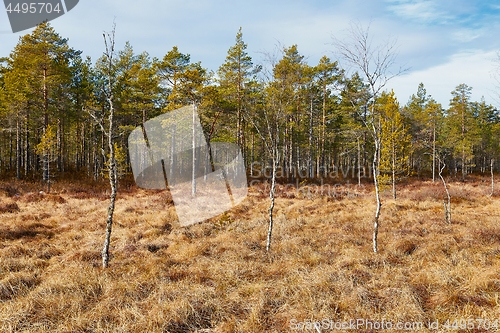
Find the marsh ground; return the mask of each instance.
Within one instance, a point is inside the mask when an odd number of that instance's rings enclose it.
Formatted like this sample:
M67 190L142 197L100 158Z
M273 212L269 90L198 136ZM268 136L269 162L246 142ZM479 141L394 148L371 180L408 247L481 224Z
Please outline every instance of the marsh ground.
M281 188L275 211L276 218L271 253L265 254L268 200L263 186L253 186L243 204L220 216L189 227L179 227L168 192L129 189L119 194L112 237L110 267L104 271L99 265L107 205L106 189L75 185L55 184L52 194L40 194L36 186L22 183L1 183L0 199L0 332L334 332L334 324L363 318L367 325L357 327L356 332L378 332L369 322L423 323L413 331L428 332L449 332L444 323L452 325L471 319L463 329L450 327L451 331L474 332L495 332L494 322L500 319L500 197L488 195L488 183L479 179L465 183L451 183L452 205L452 224L444 223L442 184L426 182L412 182L400 187L398 200L392 200L389 193L384 193L379 240L379 254L371 251L371 222L375 205L371 188L342 185L330 196L316 195L314 191L298 191ZM311 322L322 322L318 328L311 327ZM441 325L436 329L428 324L437 322Z

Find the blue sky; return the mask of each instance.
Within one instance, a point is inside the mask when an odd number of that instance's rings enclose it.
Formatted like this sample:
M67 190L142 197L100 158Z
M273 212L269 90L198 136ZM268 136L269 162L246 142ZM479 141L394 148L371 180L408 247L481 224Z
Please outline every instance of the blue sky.
M336 60L332 37L343 39L351 22L357 22L366 27L370 24L370 31L375 43L381 43L388 39L397 39L398 51L397 64L411 68L409 72L390 81L387 87L394 89L401 104L405 104L420 82L425 84L428 93L447 108L452 89L463 82L473 87L473 100L480 100L483 95L487 102L500 107L500 99L496 96L500 89L494 75L498 65L495 60L500 49L500 5L497 1L432 0L310 0L306 1L292 0L256 0L252 1L228 0L144 0L140 1L120 0L80 0L79 4L67 14L53 21L52 25L60 35L69 39L70 46L83 51L94 60L102 54L103 46L102 32L110 30L114 19L116 21L117 46L120 50L126 41L130 41L136 52L146 51L152 56L161 57L176 44L181 52L191 54L192 61L201 61L204 67L215 71L224 61L228 48L234 44L235 36L240 26L243 30L243 38L255 63L264 63L264 53L274 51L277 45L290 46L294 43L312 66L324 55ZM11 34L6 12L2 11L0 15L0 56L7 56L16 44L20 36L31 31Z

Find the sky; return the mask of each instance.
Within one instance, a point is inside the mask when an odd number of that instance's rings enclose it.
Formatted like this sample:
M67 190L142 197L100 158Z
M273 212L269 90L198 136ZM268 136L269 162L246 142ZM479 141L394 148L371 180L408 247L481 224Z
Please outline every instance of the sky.
M316 65L320 58L325 55L340 62L340 67L353 70L338 57L333 41L347 39L347 31L353 23L369 29L374 46L395 40L397 47L396 70L400 67L409 69L405 74L392 79L386 87L394 90L401 105L406 104L411 95L416 93L419 83L424 83L427 93L446 108L456 86L463 83L473 88L472 99L479 102L484 96L486 103L500 107L500 64L497 60L500 47L500 3L496 1L442 0L438 1L424 0L256 0L249 1L233 0L143 0L139 1L121 0L80 0L75 8L63 16L50 22L61 36L69 39L69 45L95 61L104 51L103 32L111 30L116 22L116 49L122 49L126 41L130 42L136 53L146 51L153 57L161 58L174 46L178 46L180 52L190 54L193 62L201 61L203 67L215 71L224 62L228 49L235 44L235 36L241 26L248 53L256 64L265 64L266 54L275 53L276 49L295 45L311 66ZM0 11L0 57L8 56L22 35L30 33L32 29L12 34L6 11Z

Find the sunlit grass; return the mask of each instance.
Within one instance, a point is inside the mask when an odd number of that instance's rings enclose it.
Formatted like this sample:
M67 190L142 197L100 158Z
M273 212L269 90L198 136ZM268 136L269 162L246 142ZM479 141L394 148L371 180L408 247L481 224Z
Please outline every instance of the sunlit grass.
M112 238L110 267L104 271L99 265L107 205L105 189L56 186L49 196L27 186L5 185L0 194L0 332L291 332L291 322L363 319L407 322L480 318L492 321L500 318L500 198L488 196L488 186L481 183L452 183L452 224L444 224L442 185L418 182L401 187L395 202L389 193L384 193L378 255L371 252L371 224L375 205L370 188L344 187L344 194L336 197L307 196L290 189L282 191L276 202L275 231L270 255L265 253L268 200L260 187L251 188L249 196L241 205L222 215L202 223L183 228L179 226L170 196L161 191L130 190L119 195Z

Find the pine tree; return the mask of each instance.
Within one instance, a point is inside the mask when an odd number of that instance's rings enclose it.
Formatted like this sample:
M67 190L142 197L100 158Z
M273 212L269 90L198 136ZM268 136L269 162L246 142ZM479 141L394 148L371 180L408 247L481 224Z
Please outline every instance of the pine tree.
M472 112L477 124L477 141L474 149L476 170L483 173L491 167L491 161L498 152L498 139L495 135L495 127L499 122L500 120L498 111L491 105L487 105L483 97L481 102L475 102L471 103Z
M49 124L45 132L42 137L40 142L35 148L35 152L43 157L47 158L48 163L44 163L43 175L43 179L47 184L47 193L50 193L51 187L51 173L50 162L52 162L55 155L56 157L56 150L57 146L56 133L53 127Z
M176 45L162 59L156 63L156 68L168 103L166 107L167 110L173 110L192 103L200 103L203 95L203 88L207 85L211 78L206 69L201 66L201 62L191 63L189 54L180 53Z
M273 67L273 79L269 86L268 93L273 95L273 99L278 103L278 108L283 114L288 125L284 127L283 144L283 172L286 177L291 177L295 179L297 172L297 167L299 139L298 135L301 133L301 126L305 125L301 121L304 114L307 109L304 105L304 97L302 87L307 78L306 73L308 67L304 62L304 57L298 51L297 45L292 45L291 47L283 49L283 56Z
M97 129L89 114L83 111L87 105L96 104L95 99L95 91L97 88L94 70L90 56L83 60L82 58L75 62L72 74L72 98L74 102L75 114L72 120L71 133L73 140L69 140L69 149L73 154L73 164L74 168L77 172L81 172L85 171L87 177L94 177L95 181L100 174L99 163L97 163L100 155L97 142Z
M419 83L417 93L412 95L403 110L408 128L412 136L412 151L410 163L414 171L416 168L417 176L421 175L422 169L427 168L431 171L433 183L436 179L436 145L438 133L441 129L444 115L443 114L442 106L435 101L430 95L428 95L423 83Z
M477 123L472 110L470 98L472 88L464 84L460 84L452 93L452 98L450 102L450 106L447 113L446 121L448 145L453 148L455 168L455 173L457 169L457 160L460 161L462 180L465 180L469 168L473 166L471 163L474 156L474 144L478 142L477 127Z
M427 153L429 134L430 129L428 126L428 119L425 111L427 103L430 97L428 95L423 83L420 83L416 94L413 94L405 107L403 112L408 120L407 123L410 131L413 137L413 153L411 157L411 161L412 167L416 169L419 176L425 164L427 164L429 157Z
M394 94L393 90L390 94L383 92L377 102L377 107L380 108L381 118L381 149L380 170L382 174L381 182L384 182L384 176L388 174L392 185L392 189L393 199L396 199L396 186L397 176L408 172L408 165L411 142L411 137L408 132L402 115L400 111L399 104Z
M10 120L11 125L13 123L15 134L15 162L16 178L20 180L23 163L23 140L27 137L24 135L25 126L23 126L24 115L27 113L27 107L28 103L27 98L26 87L24 84L27 74L18 68L12 68L12 62L7 59L6 62L6 67L2 69L2 77L3 85L1 91L1 101L2 112L6 119Z
M235 113L236 119L236 142L242 149L244 138L243 130L244 126L243 121L243 114L247 108L248 90L248 85L251 80L254 79L254 75L258 72L259 68L253 66L252 59L246 51L247 47L243 40L242 30L241 26L236 36L236 43L228 50L225 62L219 67L218 74L221 93L228 102L230 110Z
M164 103L161 98L160 78L147 52L139 54L135 54L131 45L127 42L123 50L117 52L116 67L116 71L117 81L115 87L116 124L122 135L122 139L121 146L125 146L125 139L134 128L139 125L143 125L149 119L159 114Z
M341 99L340 106L341 119L340 122L340 139L342 146L344 156L352 155L352 159L356 161L356 175L358 179L358 186L361 186L361 178L369 174L366 169L368 165L368 148L373 145L366 125L368 120L368 112L367 105L370 98L370 94L366 85L357 72L350 77L344 77L342 81L342 90L340 94Z
M443 126L443 122L444 118L442 106L433 99L430 99L427 104L424 111L425 113L425 119L428 125L428 140L424 141L428 148L431 152L430 154L432 157L432 181L434 182L436 179L436 172L437 150L437 141L440 133Z
M327 123L331 122L333 117L329 103L331 92L331 86L340 82L343 73L338 66L338 62L332 62L330 58L323 56L314 68L315 75L317 79L316 84L318 88L321 100L321 118L319 136L319 150L318 155L319 157L317 175L321 174L320 167L325 175L327 170L325 163L326 159L327 139L334 140L332 137L327 137Z
M60 37L48 23L41 23L32 33L22 37L8 59L7 70L5 74L5 90L7 98L7 108L16 114L17 147L16 152L17 174L20 178L20 163L24 164L25 176L33 168L36 160L33 149L38 143L50 123L56 126L57 132L58 169L63 170L63 156L65 152L64 144L65 140L64 120L74 111L73 105L74 101L71 97L73 67L80 57L80 52L69 47L67 39ZM48 157L42 156L43 170L47 169Z

